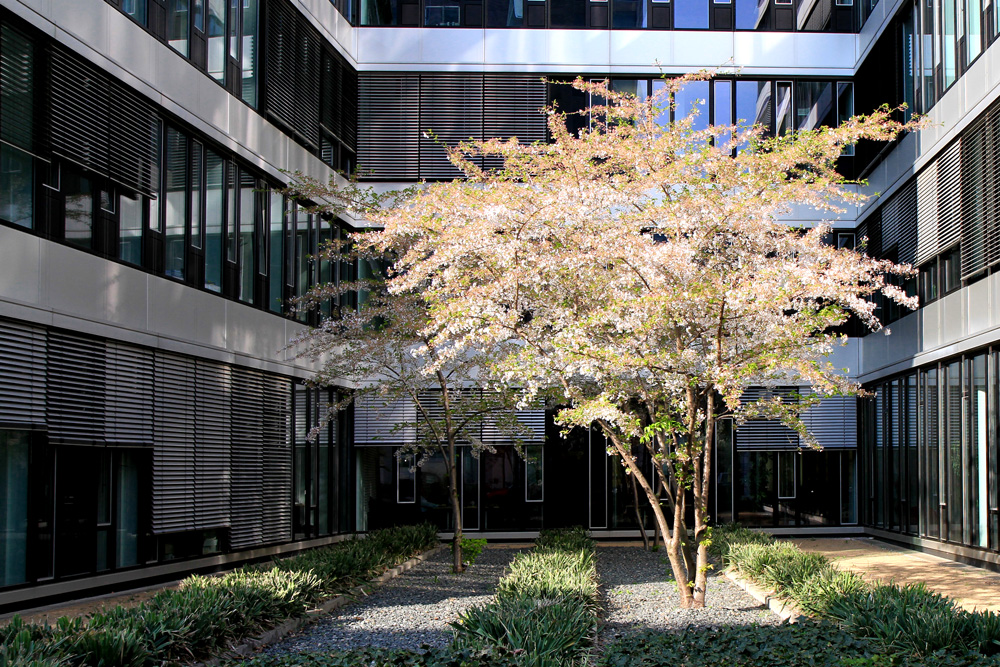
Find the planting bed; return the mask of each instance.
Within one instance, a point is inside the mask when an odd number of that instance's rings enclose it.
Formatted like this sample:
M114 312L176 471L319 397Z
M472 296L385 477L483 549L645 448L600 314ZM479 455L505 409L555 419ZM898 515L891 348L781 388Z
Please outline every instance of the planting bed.
M737 586L718 573L713 573L709 578L707 607L699 610L685 610L677 607L678 597L675 582L666 574L670 566L662 562L665 557L663 551L648 552L636 547L606 547L597 549L597 571L602 583L605 612L601 639L605 642L647 629L663 631L679 631L691 626L700 628L733 625L776 625L782 621Z
M277 656L317 651L331 651L368 647L395 649L418 649L421 645L446 646L452 641L452 633L448 623L456 620L459 614L473 604L483 604L493 595L497 582L514 556L521 549L488 548L463 575L451 574L451 551L444 548L422 563L377 589L368 597L347 605L296 634L266 649L264 654Z

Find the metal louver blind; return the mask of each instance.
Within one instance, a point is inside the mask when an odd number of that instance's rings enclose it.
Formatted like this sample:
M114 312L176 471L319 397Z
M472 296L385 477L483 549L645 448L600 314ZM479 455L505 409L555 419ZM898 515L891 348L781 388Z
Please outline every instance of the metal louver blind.
M265 101L267 114L293 133L307 145L314 148L319 145L320 93L319 89L321 40L289 4L281 3L268 3L267 21L266 96Z
M939 252L938 233L938 193L937 189L938 171L937 161L933 161L922 171L917 176L917 246L916 263L920 264L935 256Z
M546 86L540 77L532 75L516 75L489 73L484 75L484 120L483 139L499 138L505 140L516 136L521 144L547 141L547 116L541 112L547 102ZM488 158L486 167L495 168L502 166L500 158Z
M450 161L445 147L453 147L462 141L483 138L483 75L443 73L439 74L424 74L420 76L420 178L439 179L459 178L462 174Z
M153 532L157 534L191 530L195 522L194 472L196 464L194 447L195 437L195 412L193 384L195 376L195 361L181 356L157 351L155 355L155 378L156 396L154 416L155 420L155 439L153 461L153 497L152 516Z
M47 337L44 329L0 319L0 422L9 422L40 426L46 423L45 407L47 384Z
M110 98L115 117L110 127L110 138L109 177L119 183L148 196L155 197L158 190L159 174L159 133L160 123L154 107L139 95L115 80L111 85Z
M263 473L261 484L263 489L262 536L264 542L282 541L291 539L292 510L290 506L292 475L291 426L291 383L288 379L265 375L264 380L262 436L260 441L263 449Z
M47 418L50 438L57 441L93 444L105 442L105 344L103 340L89 338L62 331L51 330L48 337L48 380L46 402Z
M50 136L52 152L93 171L103 176L109 176L110 125L109 120L109 83L106 75L58 45L53 45L51 49L50 66Z
M546 414L544 408L531 409L515 411L515 415L522 428L521 438L524 444L545 444L545 424ZM484 423L482 431L483 442L491 445L512 444L513 440L510 434L501 432L491 420L487 419Z
M107 374L106 442L110 444L152 446L154 442L154 355L150 349L107 340L106 346Z
M895 193L882 207L881 214L882 248L886 250L895 246L897 250L896 262L904 263L913 263L915 259L917 234L916 228L917 196L916 180L911 180Z
M320 85L321 98L320 115L321 125L329 132L338 137L341 135L342 116L340 101L342 78L342 67L336 56L331 50L327 49L322 52L322 69Z
M963 133L961 143L961 180L960 201L961 221L960 225L961 245L961 271L963 279L975 274L986 267L986 245L985 196L984 179L988 178L984 163L986 131L986 119L982 118Z
M263 543L263 486L261 482L264 473L261 438L263 419L261 407L263 399L263 375L258 371L241 368L232 368L232 375L230 408L233 421L232 428L231 515L231 546L236 549Z
M995 104L986 115L986 125L984 135L984 168L983 179L986 235L986 260L988 265L992 266L1000 260L1000 104Z
M6 24L0 24L0 140L30 152L40 152L41 136L40 128L36 127L35 82L36 78L36 49L30 38Z
M231 466L229 434L232 426L229 413L230 369L225 364L200 359L195 362L195 374L192 378L196 410L196 437L194 466L194 501L197 509L193 527L197 529L207 529L230 525L229 509L230 505L229 475Z
M781 450L798 449L801 443L798 434L782 424L779 420L767 419L754 419L745 422L735 430L735 446L741 450ZM787 397L790 393L798 391L798 387L750 387L743 393L741 400L744 404L763 400L775 395Z
M420 124L419 115L420 97L419 93L420 75L371 73L361 73L359 77L358 160L359 167L366 176L379 180L412 180L420 177Z
M947 250L960 240L961 228L961 139L952 142L941 154L937 159L938 167L938 185L937 189L938 203L938 243L939 251Z
M359 84L357 72L347 63L341 60L340 65L341 78L339 107L341 115L340 139L353 151L357 151L358 129L358 93Z
M410 427L396 429L397 425L403 423L414 423L416 419L416 408L410 400L400 400L388 405L374 397L366 396L356 401L354 412L354 440L356 444L383 444L412 443L416 441L416 431Z
M857 399L853 396L836 396L825 398L817 405L804 411L802 415L802 419L807 429L816 439L823 448L855 448L857 444Z

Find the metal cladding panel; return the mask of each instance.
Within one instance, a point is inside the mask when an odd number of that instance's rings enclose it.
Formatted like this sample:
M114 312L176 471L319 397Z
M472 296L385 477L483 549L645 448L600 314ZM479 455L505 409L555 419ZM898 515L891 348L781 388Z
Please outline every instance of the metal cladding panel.
M857 398L853 396L835 396L824 398L818 405L804 411L802 417L807 429L816 439L820 446L824 448L857 448Z
M154 416L155 420L155 439L153 461L153 496L152 519L154 533L167 533L194 529L195 522L195 406L195 361L178 355L157 352L155 356L155 375L156 397Z
M151 349L126 344L108 340L106 346L107 368L106 394L107 398L105 439L108 444L135 446L153 446L154 439L154 355Z
M0 422L9 422L40 426L46 424L47 360L47 337L44 329L0 319Z
M53 153L104 176L109 176L110 124L109 95L109 82L106 74L78 58L62 46L52 45L50 56L50 140Z
M378 180L412 180L420 177L420 79L418 75L400 74L362 73L359 78L358 165L366 177Z
M960 240L961 230L961 138L951 143L941 154L937 159L938 167L938 185L937 189L938 205L938 245L939 251L947 250Z
M230 401L232 420L232 466L230 490L231 496L231 546L236 549L263 543L264 539L262 506L264 501L262 480L264 471L263 450L261 439L263 424L263 397L264 389L263 374L257 371L241 368L233 368Z
M356 444L406 444L416 442L417 432L413 427L397 428L398 425L404 423L413 424L417 417L416 408L410 400L401 400L388 404L374 397L366 396L356 401L354 413L354 440Z
M985 201L986 193L986 183L990 178L991 172L986 169L987 118L984 117L965 130L962 137L961 146L960 198L961 216L960 230L961 242L961 271L963 279L982 271L987 266L986 215Z
M215 528L229 525L231 455L229 437L232 426L229 410L230 368L224 364L200 359L195 362L195 375L193 379L195 400L196 434L194 480L194 493L196 512L194 524L197 529Z
M938 192L937 188L938 174L938 164L935 160L917 175L917 249L915 261L920 264L933 257L939 253L938 232Z
M292 536L292 510L291 506L292 488L291 405L292 386L289 380L274 376L265 376L263 390L262 454L263 474L261 481L262 491L262 535L264 543L289 540Z
M896 248L896 261L903 263L913 263L916 255L917 227L917 189L916 180L911 180L893 195L882 207L881 214L882 247L884 252L894 247Z
M483 77L479 74L442 73L442 74L420 74L420 178L441 179L452 179L462 177L462 172L451 163L446 148L452 148L464 141L483 138ZM478 157L474 162L481 163Z
M90 444L105 443L105 411L107 403L105 392L105 344L103 340L85 337L62 331L53 330L48 333L48 379L46 401L47 420L50 439L61 442Z
M37 97L35 89L36 73L36 48L30 37L3 23L0 27L0 140L28 151L41 152L43 146L40 117L36 105Z

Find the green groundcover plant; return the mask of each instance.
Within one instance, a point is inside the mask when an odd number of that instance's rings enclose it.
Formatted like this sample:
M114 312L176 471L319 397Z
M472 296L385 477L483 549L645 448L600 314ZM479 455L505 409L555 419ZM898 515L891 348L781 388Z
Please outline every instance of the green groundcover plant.
M303 615L321 599L344 592L401 561L437 544L436 527L424 525L377 530L364 539L348 541L268 564L247 566L216 577L193 576L185 579L177 589L163 590L135 607L118 607L80 619L59 618L55 626L28 624L16 617L0 630L0 667L140 667L187 661L211 655L231 641L251 636L286 619Z
M803 611L817 618L829 620L853 636L868 640L880 655L877 659L896 661L890 664L924 664L961 665L1000 664L1000 615L992 612L968 612L957 606L952 600L929 590L922 584L868 583L854 573L838 570L823 555L804 552L793 544L776 540L772 537L733 526L724 526L713 530L711 549L714 555L749 579L796 603Z

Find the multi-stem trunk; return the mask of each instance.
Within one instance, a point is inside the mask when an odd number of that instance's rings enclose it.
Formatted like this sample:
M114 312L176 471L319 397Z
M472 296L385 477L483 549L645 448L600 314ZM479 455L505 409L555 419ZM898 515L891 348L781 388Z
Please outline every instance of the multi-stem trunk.
M450 493L455 524L452 549L453 549L453 568L455 573L461 573L464 569L462 546L462 523L461 506L458 487L458 481L454 438L450 436L448 447L448 465Z

